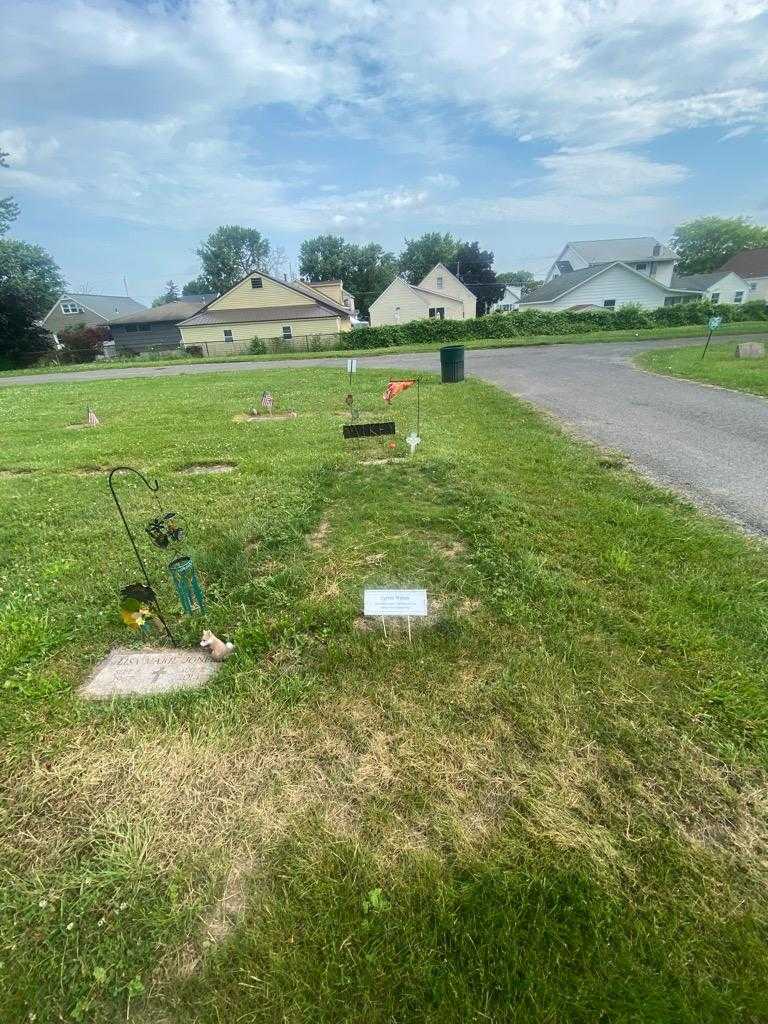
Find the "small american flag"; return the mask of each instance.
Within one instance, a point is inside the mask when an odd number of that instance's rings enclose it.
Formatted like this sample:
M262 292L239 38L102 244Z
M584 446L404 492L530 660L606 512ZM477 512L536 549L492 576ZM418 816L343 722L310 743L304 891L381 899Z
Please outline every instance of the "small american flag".
M273 398L272 393L266 391L262 394L261 403L262 407L271 411L273 407Z

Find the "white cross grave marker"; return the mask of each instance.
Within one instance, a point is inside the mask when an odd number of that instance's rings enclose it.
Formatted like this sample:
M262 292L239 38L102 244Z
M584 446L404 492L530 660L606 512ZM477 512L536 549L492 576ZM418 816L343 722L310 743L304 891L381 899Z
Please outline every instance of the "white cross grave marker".
M413 455L417 446L417 445L421 443L421 439L413 430L405 439L410 449L410 454Z

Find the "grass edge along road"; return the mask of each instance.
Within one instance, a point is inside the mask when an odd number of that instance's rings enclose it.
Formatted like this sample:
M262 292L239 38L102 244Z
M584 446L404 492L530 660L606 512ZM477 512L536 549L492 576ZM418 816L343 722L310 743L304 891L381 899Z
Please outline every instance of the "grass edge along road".
M17 369L0 370L0 377L33 375L62 372L149 367L160 367L188 364L204 365L213 363L264 362L283 360L361 357L402 353L419 353L436 352L448 342L436 342L428 344L348 349L334 349L312 352L294 352L253 355L246 354L214 357L192 357L188 356L119 358L78 364L58 364ZM680 338L695 338L707 336L703 325L688 325L682 327L654 328L635 330L597 331L574 335L536 335L511 338L467 340L456 342L468 349L484 349L626 341L661 340ZM727 336L768 334L768 321L756 321L729 324Z
M735 353L735 342L719 341L711 343L704 356L704 346L674 348L644 352L637 356L635 362L641 368L671 377L681 378L749 393L768 398L768 355L757 359L737 359Z
M14 511L0 522L0 949L0 1021L135 1021L353 1024L503 1022L733 1024L767 1019L765 607L768 587L768 552L621 468L621 461L572 440L526 405L480 381L422 387L422 443L414 459L400 459L415 410L413 388L384 409L382 372L360 371L355 398L367 414L395 416L399 440L343 446L345 373L320 369L7 389L1 405L0 504ZM235 640L237 653L205 689L137 702L82 704L72 690L109 646L132 642L117 618L117 591L137 572L105 486L103 466L131 463L161 481L163 504L183 516L210 606L205 625ZM409 646L406 631L360 619L361 590L376 585L425 586L433 613ZM298 417L280 422L234 423L266 387ZM146 493L123 483L126 507L139 525L155 512ZM173 617L183 645L196 645L203 622ZM166 603L173 602L162 553L148 549ZM98 429L67 430L82 419L86 393L102 420ZM186 474L189 464L232 464L230 473Z

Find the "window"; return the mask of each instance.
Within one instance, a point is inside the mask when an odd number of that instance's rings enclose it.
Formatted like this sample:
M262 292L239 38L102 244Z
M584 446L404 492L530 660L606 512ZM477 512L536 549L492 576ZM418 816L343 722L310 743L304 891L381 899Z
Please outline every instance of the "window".
M749 290L751 291L755 291L757 287L757 283L755 282L749 282Z
M152 325L143 323L138 325L139 331L146 332L150 331L151 330L151 326Z
M712 303L715 304L719 303L720 299L720 293L716 292L711 294L710 298Z
M616 305L616 299L606 299L603 304L605 308L614 309Z
M126 324L125 327L126 332L134 333L138 331L138 324Z
M571 262L566 260L561 261L557 261L556 266L557 270L561 273L571 272L573 269Z
M263 286L263 282L261 277L251 277L251 286L253 289L262 288Z
M734 292L734 298L733 300L736 305L742 303L743 298L744 294L743 290Z
M634 268L638 271L643 272L647 271L648 265L647 263L637 263Z
M443 289L443 277L439 275L436 279L436 285L437 289Z
M224 341L227 342L233 342L233 335L231 329L226 329L223 331Z
M65 314L70 315L84 312L84 309L75 302L66 301L61 303L61 311Z
M664 306L671 306L681 304L685 299L681 296L666 296L664 302Z
M445 311L444 307L429 307L429 317L434 318L445 319Z
M282 339L287 340L292 339L293 335L292 334L292 325L282 325Z
M400 321L400 314L401 308L400 306L396 306L394 310L394 313L395 323L399 323Z

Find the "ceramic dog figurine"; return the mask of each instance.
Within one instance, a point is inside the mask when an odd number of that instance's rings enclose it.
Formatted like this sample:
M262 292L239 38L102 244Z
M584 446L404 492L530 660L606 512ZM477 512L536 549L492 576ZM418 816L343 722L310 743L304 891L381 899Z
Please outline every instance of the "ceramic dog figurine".
M234 650L234 644L230 642L224 642L209 630L205 630L202 635L200 646L207 649L213 660L218 662L226 660Z

